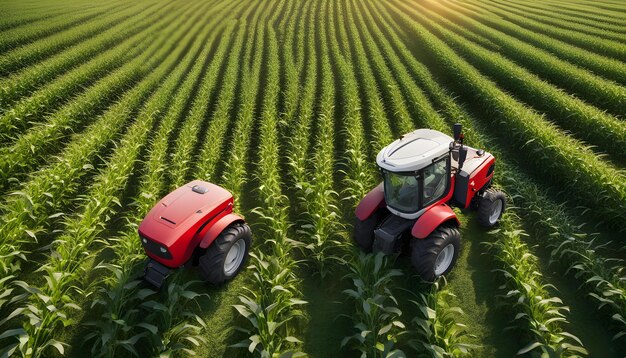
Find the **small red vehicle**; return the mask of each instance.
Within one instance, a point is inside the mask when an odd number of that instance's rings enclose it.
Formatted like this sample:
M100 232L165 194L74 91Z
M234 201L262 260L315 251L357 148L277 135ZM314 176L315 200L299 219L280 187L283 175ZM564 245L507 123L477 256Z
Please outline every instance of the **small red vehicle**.
M438 131L427 129L420 129L405 135L381 150L376 158L384 181L367 194L356 207L355 240L364 251L381 251L387 254L399 253L410 247L412 264L423 279L429 281L450 271L458 258L460 247L459 221L450 205L464 209L471 208L478 210L478 221L487 228L497 224L506 206L506 197L504 193L490 188L495 168L495 157L489 153L463 145L462 127L457 123L454 127L454 139Z
M138 229L140 239L146 253L150 258L146 266L144 279L160 289L170 270L185 266L198 266L203 277L208 283L219 284L234 278L244 265L250 249L252 237L250 228L241 217L233 213L233 195L221 187L204 181L196 180L184 185L167 195L154 206L141 223Z

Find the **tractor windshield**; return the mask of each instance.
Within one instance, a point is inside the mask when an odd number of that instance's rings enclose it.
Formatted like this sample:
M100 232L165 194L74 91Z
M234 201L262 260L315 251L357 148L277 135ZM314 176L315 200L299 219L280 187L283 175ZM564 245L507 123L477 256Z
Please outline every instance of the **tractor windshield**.
M384 184L385 200L388 205L402 212L411 213L416 212L420 209L419 204L419 186L417 176L384 171Z
M401 212L409 214L416 213L423 208L435 202L445 196L449 185L449 158L445 157L434 162L430 165L416 172L410 173L396 173L384 170L383 172L384 180L384 191L386 204L390 207Z

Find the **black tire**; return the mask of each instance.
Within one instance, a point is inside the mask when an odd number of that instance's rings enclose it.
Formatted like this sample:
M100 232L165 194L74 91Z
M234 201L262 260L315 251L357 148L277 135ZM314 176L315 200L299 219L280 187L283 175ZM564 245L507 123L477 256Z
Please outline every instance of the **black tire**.
M354 238L357 244L363 251L368 253L372 251L373 244L374 238L374 231L379 223L381 214L379 210L370 215L366 220L362 221L357 217L355 220L354 233Z
M235 277L246 263L252 240L251 230L247 224L239 223L235 223L224 229L211 245L207 248L205 253L199 259L199 267L202 277L208 282L214 284L220 284ZM236 245L240 245L245 243L243 257L237 267L231 270L227 270L227 266L233 262L226 264L226 259L232 247ZM239 250L241 246L238 246L234 249Z
M485 227L492 227L497 224L505 210L506 206L506 195L501 191L493 189L488 189L483 194L478 205L478 220L481 225ZM499 210L499 214L495 212Z
M411 243L411 260L412 264L419 275L424 280L430 282L434 281L436 277L449 273L456 263L461 247L461 237L458 228L452 225L443 225L434 230L427 238L423 239L412 238ZM450 262L444 272L436 274L435 270L438 256L448 245L452 245L453 252Z

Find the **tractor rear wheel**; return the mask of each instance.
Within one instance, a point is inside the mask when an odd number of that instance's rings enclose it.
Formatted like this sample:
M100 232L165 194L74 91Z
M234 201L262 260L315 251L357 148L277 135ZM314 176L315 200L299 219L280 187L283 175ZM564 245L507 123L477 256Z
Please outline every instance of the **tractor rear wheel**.
M376 211L371 215L366 220L362 221L357 217L355 221L354 232L354 237L357 244L364 252L371 252L372 250L374 239L374 232L380 220L379 220L381 215L380 211Z
M199 266L201 274L206 281L213 284L220 284L233 278L241 269L246 261L251 244L252 238L251 231L248 224L236 223L227 227L213 242L199 259Z
M436 277L447 274L453 267L458 258L461 244L460 237L460 233L457 227L450 225L443 225L434 230L429 236L424 239L413 238L411 241L411 261L417 272L423 280L430 282L434 281Z
M484 193L478 205L478 220L480 224L486 227L492 227L496 225L502 216L506 206L506 195L501 191L493 189L487 189Z

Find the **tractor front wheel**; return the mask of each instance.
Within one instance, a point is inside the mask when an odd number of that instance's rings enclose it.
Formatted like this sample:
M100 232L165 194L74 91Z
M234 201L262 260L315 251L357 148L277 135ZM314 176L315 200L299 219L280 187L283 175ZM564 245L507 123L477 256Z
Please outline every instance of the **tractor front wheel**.
M411 241L411 260L413 265L417 272L423 280L430 282L434 281L436 277L447 274L453 267L458 258L460 250L460 232L455 226L449 225L439 227L424 239L413 238Z
M502 216L506 206L506 195L502 191L491 189L487 189L484 193L478 205L478 220L480 224L486 227L492 227L496 225Z
M213 284L220 284L233 278L241 269L246 261L251 244L252 237L250 228L247 224L237 223L227 227L215 240L207 249L205 253L199 259L199 266L201 274L206 281Z

